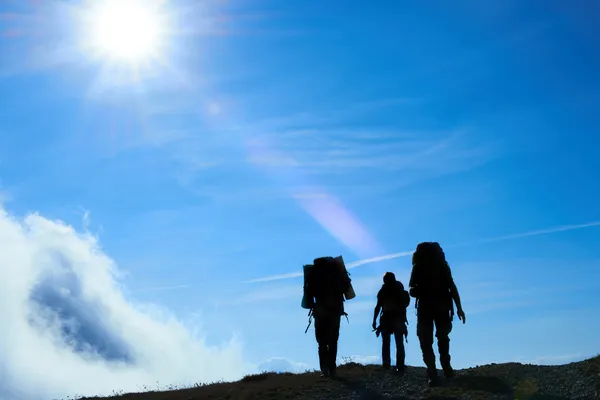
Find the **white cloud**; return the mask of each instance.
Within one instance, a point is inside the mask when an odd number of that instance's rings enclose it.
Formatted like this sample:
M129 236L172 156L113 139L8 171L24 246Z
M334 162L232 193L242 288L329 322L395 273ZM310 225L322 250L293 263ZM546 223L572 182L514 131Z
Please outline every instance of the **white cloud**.
M59 398L74 395L105 395L115 390L140 391L144 385L178 385L240 378L246 371L240 342L234 338L220 346L208 346L195 327L187 325L157 306L137 303L125 297L119 286L120 271L113 261L100 249L97 239L88 233L81 234L60 221L51 221L34 213L22 219L10 215L0 207L0 327L0 398L8 400Z
M573 354L568 354L548 356L541 356L531 359L527 359L524 357L518 357L516 361L524 364L547 365L560 365L582 360L586 358L580 353L571 353Z
M292 361L282 357L273 357L263 362L257 366L258 372L278 372L280 373L285 372L298 373L302 373L309 370L309 366L303 363Z

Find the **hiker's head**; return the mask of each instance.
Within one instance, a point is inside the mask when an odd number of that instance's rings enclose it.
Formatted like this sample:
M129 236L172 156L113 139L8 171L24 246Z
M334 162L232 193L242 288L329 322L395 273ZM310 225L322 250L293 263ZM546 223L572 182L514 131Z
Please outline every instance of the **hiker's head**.
M391 272L386 272L383 277L383 280L384 284L391 284L395 282L396 281L395 274Z

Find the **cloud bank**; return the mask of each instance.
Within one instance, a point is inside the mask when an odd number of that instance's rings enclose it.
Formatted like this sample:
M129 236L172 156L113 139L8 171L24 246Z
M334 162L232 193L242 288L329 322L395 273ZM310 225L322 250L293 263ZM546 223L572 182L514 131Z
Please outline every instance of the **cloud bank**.
M145 387L192 384L198 382L239 379L247 369L243 361L241 344L234 338L218 346L209 346L196 329L180 321L154 305L137 303L126 297L118 281L120 274L117 265L102 251L96 238L88 233L80 233L60 221L52 221L34 213L18 219L0 208L0 400L42 400L78 395L105 395L117 391L143 391Z

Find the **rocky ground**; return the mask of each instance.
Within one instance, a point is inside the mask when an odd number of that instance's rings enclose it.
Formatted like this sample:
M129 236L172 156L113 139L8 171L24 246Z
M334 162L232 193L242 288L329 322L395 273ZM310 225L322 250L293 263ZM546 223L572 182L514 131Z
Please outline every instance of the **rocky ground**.
M290 374L267 373L247 376L239 382L204 385L192 388L160 392L148 392L109 397L113 400L189 400L212 399L276 400L283 399L344 399L348 400L363 399L367 400L392 399L398 400L417 399L524 399L532 400L550 399L600 399L600 356L588 360L559 366L547 366L525 365L517 363L493 364L457 371L457 376L435 388L428 388L424 368L409 367L405 375L401 377L375 366L350 363L340 366L337 379L320 378L318 373Z

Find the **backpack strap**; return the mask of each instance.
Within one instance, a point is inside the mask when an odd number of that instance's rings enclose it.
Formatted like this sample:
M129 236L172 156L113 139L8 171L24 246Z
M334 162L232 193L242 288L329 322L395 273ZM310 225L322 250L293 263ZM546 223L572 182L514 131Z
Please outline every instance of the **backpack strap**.
M311 310L310 308L308 315L309 317L309 321L307 326L305 330L305 334L306 334L312 322L313 312L312 308ZM344 311L341 315L345 316L347 320L348 324L349 322L348 314Z

